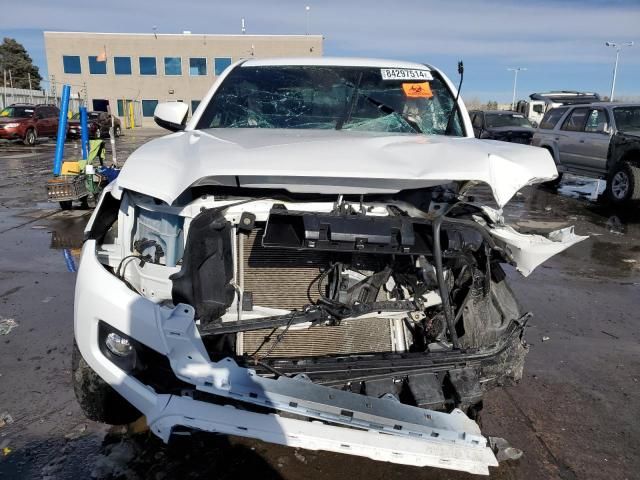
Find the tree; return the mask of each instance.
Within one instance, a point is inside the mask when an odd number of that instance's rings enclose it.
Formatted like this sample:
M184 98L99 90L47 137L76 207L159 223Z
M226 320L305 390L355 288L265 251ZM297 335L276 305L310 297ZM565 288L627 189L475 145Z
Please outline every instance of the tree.
M38 68L33 62L23 45L11 38L5 37L2 44L0 44L0 76L3 70L11 71L11 78L13 83L13 87L29 89L29 74L31 78L31 87L35 90L40 89L40 83L42 79Z

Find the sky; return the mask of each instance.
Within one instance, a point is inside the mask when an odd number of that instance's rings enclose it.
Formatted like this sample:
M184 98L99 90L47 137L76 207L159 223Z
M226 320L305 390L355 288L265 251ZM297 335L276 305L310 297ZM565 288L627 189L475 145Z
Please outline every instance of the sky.
M154 25L159 33L181 33L184 29L195 33L240 33L241 17L246 18L247 34L304 34L307 30L306 5L310 7L308 14L309 33L325 35L324 54L328 56L361 56L419 61L439 67L457 84L457 61L464 60L465 74L462 95L464 99L494 100L502 103L511 101L514 75L507 67L526 67L518 76L518 99L526 98L530 93L551 90L595 91L604 95L609 93L616 50L605 46L606 41L622 42L635 41L634 47L622 49L616 84L616 97L640 100L640 0L483 0L452 0L444 1L412 0L378 2L374 0L225 0L110 0L106 2L91 2L75 0L31 0L27 2L0 0L0 37L12 37L23 43L43 74L47 72L42 31L86 31L152 33Z

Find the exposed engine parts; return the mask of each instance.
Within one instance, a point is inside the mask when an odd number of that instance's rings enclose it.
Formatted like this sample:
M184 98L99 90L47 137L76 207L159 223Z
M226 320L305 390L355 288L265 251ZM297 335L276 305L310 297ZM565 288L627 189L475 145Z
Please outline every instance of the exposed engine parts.
M457 218L438 215L434 219L409 217L395 205L388 206L384 215L367 214L367 209L361 202L357 209L340 199L329 213L288 210L284 204L273 204L265 222L256 221L256 216L248 210L244 210L236 227L224 215L224 208L204 210L192 220L180 271L171 276L173 304L184 303L194 306L202 335L221 335L284 328L286 333L293 326L306 324L306 328L335 327L344 322L367 319L372 322L395 320L395 337L400 339L389 350L423 352L435 344L449 348L460 348L465 331L476 330L465 324L464 308L469 308L470 300L486 297L491 289L492 264L499 260L500 248L481 231L485 228L467 217L478 210L463 203ZM288 258L299 254L302 262L291 265L290 277L311 260L315 274L302 286L284 278L278 280L295 288L306 288L306 301L287 309L260 308L260 293L245 285L245 272L258 265L257 272L266 272L289 265ZM253 231L260 232L245 260L243 244ZM502 318L499 323L508 323L511 318ZM282 296L293 292L283 290Z

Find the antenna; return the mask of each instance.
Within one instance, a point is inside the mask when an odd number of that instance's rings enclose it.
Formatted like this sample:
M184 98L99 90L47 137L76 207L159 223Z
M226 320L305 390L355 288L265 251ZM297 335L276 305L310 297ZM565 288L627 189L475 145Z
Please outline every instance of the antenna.
M244 34L246 33L245 20L245 19L243 16L241 19L241 33Z

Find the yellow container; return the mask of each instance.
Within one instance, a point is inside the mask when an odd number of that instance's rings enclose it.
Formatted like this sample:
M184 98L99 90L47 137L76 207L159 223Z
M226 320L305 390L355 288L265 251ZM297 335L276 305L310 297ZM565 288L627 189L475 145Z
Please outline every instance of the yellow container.
M82 171L80 164L80 162L76 161L65 161L62 165L61 171L61 175L79 175Z

